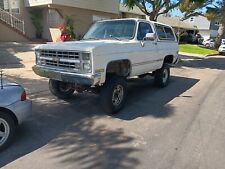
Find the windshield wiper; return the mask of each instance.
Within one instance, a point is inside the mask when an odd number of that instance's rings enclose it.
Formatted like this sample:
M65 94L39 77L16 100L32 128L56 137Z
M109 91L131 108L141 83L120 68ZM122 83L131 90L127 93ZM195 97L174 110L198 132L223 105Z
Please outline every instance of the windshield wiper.
M111 37L108 39L113 39L121 41L121 39L113 36L114 35L108 35Z
M84 38L86 39L81 39L84 40L101 40L98 38Z

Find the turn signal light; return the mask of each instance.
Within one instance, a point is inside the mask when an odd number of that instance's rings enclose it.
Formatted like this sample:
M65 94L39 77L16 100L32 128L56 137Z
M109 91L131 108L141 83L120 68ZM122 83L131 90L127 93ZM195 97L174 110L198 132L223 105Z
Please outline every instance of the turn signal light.
M22 91L24 92L21 94L21 101L25 101L27 98L27 96L26 91Z

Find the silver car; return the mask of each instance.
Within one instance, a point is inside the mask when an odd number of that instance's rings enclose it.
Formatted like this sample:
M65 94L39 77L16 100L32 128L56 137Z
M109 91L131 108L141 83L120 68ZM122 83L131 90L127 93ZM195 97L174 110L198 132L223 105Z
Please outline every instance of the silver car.
M15 83L11 83L5 80L3 80L0 76L0 151L4 149L12 142L17 126L22 123L31 112L32 102L29 100L27 100L26 92L23 87Z

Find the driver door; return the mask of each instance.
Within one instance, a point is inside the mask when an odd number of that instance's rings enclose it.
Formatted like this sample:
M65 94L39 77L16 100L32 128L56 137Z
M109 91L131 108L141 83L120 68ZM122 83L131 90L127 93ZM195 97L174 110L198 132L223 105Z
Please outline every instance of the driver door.
M133 67L132 66L133 71L132 74L135 75L139 75L153 71L154 71L157 66L158 52L157 41L155 40L151 40L145 39L147 33L156 33L152 30L154 30L152 26L149 22L139 22L138 27L137 36L137 40L135 44L135 53L134 51L132 55Z

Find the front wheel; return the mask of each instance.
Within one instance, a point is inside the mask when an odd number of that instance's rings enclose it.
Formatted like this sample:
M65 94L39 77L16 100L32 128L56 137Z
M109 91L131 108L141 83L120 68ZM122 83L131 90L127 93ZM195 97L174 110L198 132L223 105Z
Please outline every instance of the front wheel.
M155 75L155 85L162 88L167 86L169 82L170 76L170 70L169 66L165 65L160 69L156 70Z
M67 99L71 98L75 90L72 84L59 81L55 81L57 80L50 79L49 82L49 88L52 94L56 96L61 99Z
M125 79L121 77L113 76L107 80L100 93L100 96L101 104L105 112L106 112L109 114L115 114L122 109L125 103L127 92L127 85Z
M8 147L12 141L15 133L16 128L16 124L12 117L8 114L4 112L0 112L0 151L1 151Z

